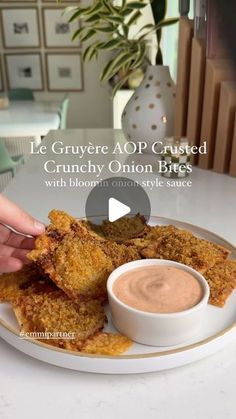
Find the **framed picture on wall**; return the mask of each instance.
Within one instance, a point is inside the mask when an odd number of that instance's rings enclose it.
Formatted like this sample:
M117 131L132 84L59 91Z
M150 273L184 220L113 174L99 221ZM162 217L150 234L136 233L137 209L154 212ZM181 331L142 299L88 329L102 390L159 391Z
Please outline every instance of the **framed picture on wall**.
M4 0L0 0L0 2L15 3L24 3L28 2L33 3L37 2L37 0L6 0L8 1Z
M40 45L39 25L38 8L24 8L2 8L1 15L2 25L3 44L5 48L26 48L39 47Z
M61 0L61 3L69 3L67 2L72 3L78 3L82 0ZM55 3L55 0L42 0L42 2L49 3Z
M36 91L43 90L42 62L40 53L12 53L10 54L5 54L5 62L6 66L7 78L8 89L20 87L25 88L29 88Z
M83 78L82 63L81 54L75 52L73 53L46 53L47 78L48 86L48 91L83 91Z
M2 64L1 55L0 57L0 91L1 93L4 89L3 84L3 75L2 70L3 72Z
M43 16L44 32L44 37L45 47L50 48L68 48L79 46L79 41L72 41L71 39L73 34L80 26L79 22L73 22L69 23L68 21L69 17L68 14L62 15L64 8L46 8L46 7L42 9Z

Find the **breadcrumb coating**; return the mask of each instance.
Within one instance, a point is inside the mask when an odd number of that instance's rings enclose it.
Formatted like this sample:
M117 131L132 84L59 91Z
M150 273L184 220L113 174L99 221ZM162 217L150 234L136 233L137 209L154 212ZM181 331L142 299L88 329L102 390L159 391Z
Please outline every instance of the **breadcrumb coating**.
M82 225L92 234L98 239L103 240L105 239L105 237L102 231L102 226L97 224L95 224L90 221L86 219L82 219L81 222Z
M112 260L106 255L98 244L91 241L83 241L76 237L72 239L70 237L66 236L56 250L52 258L51 268L48 272L52 280L56 283L58 287L64 290L71 298L84 300L94 298L106 299L106 283L109 275L113 269Z
M14 311L22 332L40 333L42 337L41 341L53 346L59 347L65 349L91 354L114 355L118 355L129 349L132 344L131 340L124 336L101 332L106 321L106 317L101 303L97 300L93 300L77 304L71 300L61 291L57 291L34 293L34 290L31 294L18 296L18 299L13 304ZM72 337L71 339L61 337L63 333ZM60 338L54 336L60 333ZM51 339L45 338L51 334Z
M147 233L150 228L147 224L144 216L138 214L133 217L123 217L114 222L111 222L107 220L104 220L100 228L102 233L105 238L118 242L124 242L130 239L140 237Z
M210 296L209 303L215 305L219 307L223 307L227 299L232 292L236 285L236 260L227 260L216 264L208 270L206 271L205 276L210 288Z
M148 240L154 240L159 239L163 237L168 234L168 235L173 234L176 232L180 231L181 230L180 229L172 225L167 225L163 226L157 225L158 226L151 227L151 228L145 237ZM183 230L182 230L181 231L185 231Z
M49 218L52 224L46 227L46 232L36 238L35 243L35 249L31 251L28 255L29 260L33 261L38 263L41 260L45 258L57 248L64 236L73 232L73 234L78 236L82 239L92 238L92 235L83 223L77 220L63 211L56 210L52 210L49 214Z
M40 275L38 271L32 263L31 265L25 265L20 271L12 273L7 273L0 275L0 302L10 302L16 299L18 295L22 294L22 290L24 286L31 284L38 281L40 279Z
M29 258L37 263L41 268L43 272L49 275L50 279L71 298L77 300L88 300L92 298L106 300L107 298L106 284L109 274L117 267L127 262L141 258L135 247L129 247L110 241L102 239L96 234L88 229L84 221L80 222L63 212L54 210L48 215L52 223L47 229L45 234L36 239L36 249L30 252Z
M139 260L141 258L137 249L135 246L125 246L125 245L110 241L106 241L99 244L105 254L111 259L113 267L112 271L113 270L121 265L135 260Z
M169 235L173 234L177 231L179 231L180 230L176 227L171 225L166 225L168 226L159 226L149 227L151 228L142 235L144 236L124 241L127 246L133 245L131 246L135 246L138 251L140 251L145 248L146 248L150 245L152 245L158 240L162 238L166 235L168 234Z
M210 242L196 237L191 233L184 230L176 229L170 231L157 239L158 240L152 240L146 247L142 248L140 252L143 257L148 258L158 258L172 260L189 266L197 270L203 274L216 263L224 260L228 257L229 253L228 249L222 247Z
M13 304L14 311L23 332L53 333L54 338L56 333L61 333L71 334L72 339L53 338L45 341L50 344L69 349L79 350L83 342L97 331L102 330L106 319L103 307L99 301L94 300L77 304L68 298L61 290L54 292L27 295L19 297L17 301Z
M17 298L11 301L21 332L27 333L30 332L41 334L41 341L53 346L69 350L77 351L90 354L114 355L118 355L129 349L132 344L131 340L124 336L101 332L104 326L106 319L104 308L98 300L92 300L85 302L76 303L68 298L61 290L50 288L49 284L45 281L41 280L33 283L24 289L25 294L17 294ZM62 338L62 333L69 334L72 338ZM50 340L45 338L51 334ZM60 337L55 337L58 333Z
M95 334L92 338L87 339L83 345L82 344L81 352L89 354L96 354L112 356L119 355L126 351L131 347L133 343L130 339L125 336L109 333L100 332Z

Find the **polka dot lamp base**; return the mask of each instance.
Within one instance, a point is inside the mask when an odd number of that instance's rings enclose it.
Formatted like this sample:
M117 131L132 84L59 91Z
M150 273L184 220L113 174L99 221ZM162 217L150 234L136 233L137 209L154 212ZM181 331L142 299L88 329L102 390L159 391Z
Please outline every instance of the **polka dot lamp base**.
M152 144L157 141L162 140L173 135L174 125L175 88L175 85L170 75L168 66L149 66L142 82L127 104L122 115L122 127L127 140L137 142L142 141L146 141L148 144L147 152L151 153Z

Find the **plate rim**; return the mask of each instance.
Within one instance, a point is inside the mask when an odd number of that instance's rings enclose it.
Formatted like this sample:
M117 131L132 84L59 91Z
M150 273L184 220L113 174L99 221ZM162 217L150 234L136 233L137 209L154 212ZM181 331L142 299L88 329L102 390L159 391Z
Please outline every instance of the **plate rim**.
M41 342L35 339L28 339L30 343L45 349L64 354L71 355L75 357L82 358L103 359L118 360L127 359L132 360L152 358L157 358L180 353L192 350L203 346L227 334L231 331L236 327L236 322L233 322L232 324L219 332L213 335L194 343L178 348L165 350L160 352L155 352L143 354L135 354L123 355L115 356L109 355L87 354L64 349L55 347L46 343ZM150 216L149 220L154 219L164 220L183 224L185 226L193 227L198 229L204 232L209 233L219 239L223 242L232 250L236 251L236 247L231 243L217 234L199 226L194 224L171 218L159 216ZM20 338L20 332L17 332L13 327L9 326L7 322L0 317L0 326L7 330L11 333ZM20 339L27 341L26 339Z
M214 341L215 340L227 334L231 331L236 327L236 322L216 334L195 343L184 346L179 348L171 349L159 352L148 353L144 354L124 355L114 356L110 355L88 354L64 349L55 347L51 345L41 342L35 339L27 339L32 344L48 350L61 353L67 355L72 355L79 358L106 359L115 360L126 359L131 360L157 358L176 354L189 351L193 349L196 349ZM0 319L0 325L4 328L9 332L20 338L20 334L16 332L14 328L8 325L4 320ZM26 339L22 338L21 340L27 341Z

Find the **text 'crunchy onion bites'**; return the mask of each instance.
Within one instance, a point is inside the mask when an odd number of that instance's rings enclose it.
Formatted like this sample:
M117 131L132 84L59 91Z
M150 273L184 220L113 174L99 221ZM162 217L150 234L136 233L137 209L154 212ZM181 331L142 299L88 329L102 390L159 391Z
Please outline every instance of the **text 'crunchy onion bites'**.
M97 332L94 336L90 338L85 341L81 348L81 352L89 354L93 354L108 355L112 356L119 355L126 351L131 347L133 343L128 337L116 334L101 332Z
M36 332L41 335L41 339L49 344L68 349L75 350L79 350L86 339L94 335L97 331L102 330L106 319L103 307L99 301L94 300L77 304L68 298L62 291L58 291L26 295L19 297L13 304L14 311L22 332L26 333L31 332Z
M217 263L212 267L206 271L205 275L204 275L209 285L210 289L210 297L209 302L214 305L221 307L223 307L227 299L232 292L236 285L236 260L227 260L222 262Z

